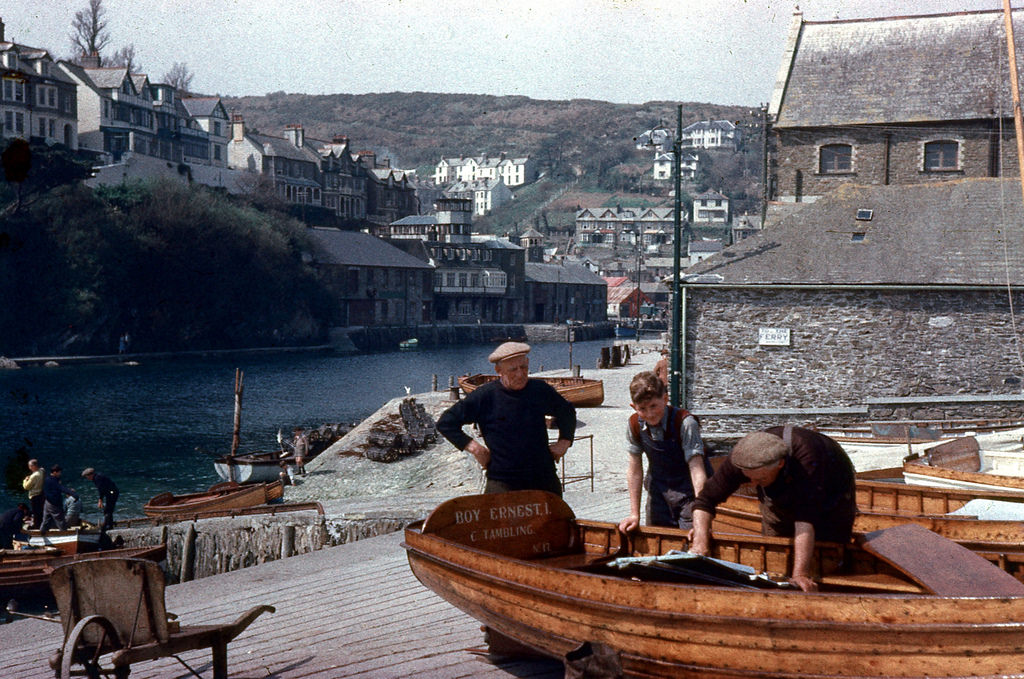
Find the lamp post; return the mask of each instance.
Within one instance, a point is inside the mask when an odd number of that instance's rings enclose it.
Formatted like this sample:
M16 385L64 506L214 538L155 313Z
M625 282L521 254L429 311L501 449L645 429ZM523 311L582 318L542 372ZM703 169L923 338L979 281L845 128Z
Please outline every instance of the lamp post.
M681 378L682 339L680 335L681 329L682 302L681 298L680 275L682 229L681 210L682 205L681 196L682 104L677 106L677 129L673 144L674 213L673 250L672 326L670 352L669 393L671 406L680 407L682 397L680 386Z

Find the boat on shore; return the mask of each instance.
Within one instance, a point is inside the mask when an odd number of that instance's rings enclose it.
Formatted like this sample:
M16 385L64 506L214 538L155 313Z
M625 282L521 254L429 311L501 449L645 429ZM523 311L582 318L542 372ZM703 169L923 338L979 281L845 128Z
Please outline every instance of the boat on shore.
M267 504L281 500L283 496L283 485L281 480L267 483L241 484L234 482L223 482L210 487L207 491L188 494L177 495L167 492L156 495L144 505L143 510L146 516L153 518L165 518L175 516L188 516L200 513L244 508Z
M601 405L604 400L604 389L602 380L578 377L532 377L550 384L560 394L576 407L595 407ZM483 385L498 379L498 375L476 374L459 377L458 382L463 392L467 395L477 388Z
M218 456L214 461L214 468L218 476L224 481L231 481L244 484L249 483L266 483L280 480L282 472L295 465L295 452L285 445L276 450ZM343 424L330 424L313 429L308 432L308 452L303 460L307 463L343 437L353 427Z
M103 547L104 535L98 528L86 526L77 526L60 530L52 529L45 532L35 529L26 531L29 546L35 548L43 548L50 547L55 548L65 555L94 552Z
M817 543L811 564L821 591L808 594L781 584L792 562L792 540L715 533L712 556L729 564L670 553L688 548L685 530L643 527L624 541L615 524L577 519L561 498L535 490L504 494L458 497L437 507L425 521L406 528L404 544L412 571L422 584L488 627L493 638L508 638L534 652L559 659L592 643L611 648L625 677L717 676L728 677L984 677L1024 675L1019 639L1024 631L1024 585L969 551L912 523L867 536L858 544Z
M1002 446L996 446L988 443L983 451L976 436L967 436L948 441L908 456L904 461L903 477L907 484L926 485L976 491L1000 491L1024 494L1024 455L1019 438L1015 440L1011 439Z
M399 349L402 351L413 351L419 349L419 342L417 338L412 338L401 341L399 344Z
M108 549L89 553L69 554L62 552L55 548L46 548L15 550L0 550L0 597L5 601L9 598L26 599L52 596L49 587L49 577L53 570L65 564L84 559L127 558L137 558L160 562L166 557L166 544L150 546Z

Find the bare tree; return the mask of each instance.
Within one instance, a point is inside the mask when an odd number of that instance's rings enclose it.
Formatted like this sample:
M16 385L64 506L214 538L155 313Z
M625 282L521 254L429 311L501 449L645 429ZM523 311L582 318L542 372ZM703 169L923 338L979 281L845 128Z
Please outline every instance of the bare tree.
M103 5L103 0L89 0L88 7L75 13L72 23L73 32L70 37L74 48L76 48L80 56L99 56L103 49L109 44L110 38L107 28L106 11Z
M170 70L163 77L162 82L173 86L180 92L188 94L194 75L184 62L175 62Z
M116 67L121 66L126 67L130 73L136 73L141 72L142 68L138 60L134 44L128 44L119 50L107 61L107 65Z

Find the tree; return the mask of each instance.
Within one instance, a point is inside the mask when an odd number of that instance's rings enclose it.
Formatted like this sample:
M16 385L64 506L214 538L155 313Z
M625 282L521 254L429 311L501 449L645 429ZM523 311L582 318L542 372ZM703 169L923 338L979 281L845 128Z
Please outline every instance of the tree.
M138 61L134 44L129 44L124 46L119 50L107 61L107 65L117 67L126 67L129 73L136 73L141 72L142 68Z
M174 86L180 92L188 94L194 75L184 62L175 62L170 70L163 77L163 83Z
M103 0L89 0L88 7L75 13L72 23L73 32L70 37L74 47L78 50L79 55L86 56L99 56L104 48L109 44L110 38L107 28L106 10L103 6Z

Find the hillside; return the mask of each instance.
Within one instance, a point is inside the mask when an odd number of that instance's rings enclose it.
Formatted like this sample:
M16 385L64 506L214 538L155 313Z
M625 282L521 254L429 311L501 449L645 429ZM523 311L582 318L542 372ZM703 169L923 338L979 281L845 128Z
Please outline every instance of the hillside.
M551 101L520 97L415 92L401 93L311 95L277 92L258 97L223 98L229 111L242 113L248 127L266 134L280 135L287 124L301 124L309 136L326 140L340 134L350 137L355 150L373 150L381 158L390 158L394 167L417 170L421 176L429 177L441 156L495 155L530 156L537 160L546 179L533 188L517 191L517 200L479 223L480 229L498 233L529 225L564 226L578 204L596 204L586 200L591 192L598 192L601 204L661 204L668 199L666 182L659 185L647 178L653 152L636 150L633 137L660 124L675 128L676 103L650 102L636 105L587 100ZM748 108L704 103L683 103L683 125L706 119L729 119L743 126L746 142L740 153L706 154L704 174L689 191L713 188L728 193L739 211L753 209L759 196L760 132Z

